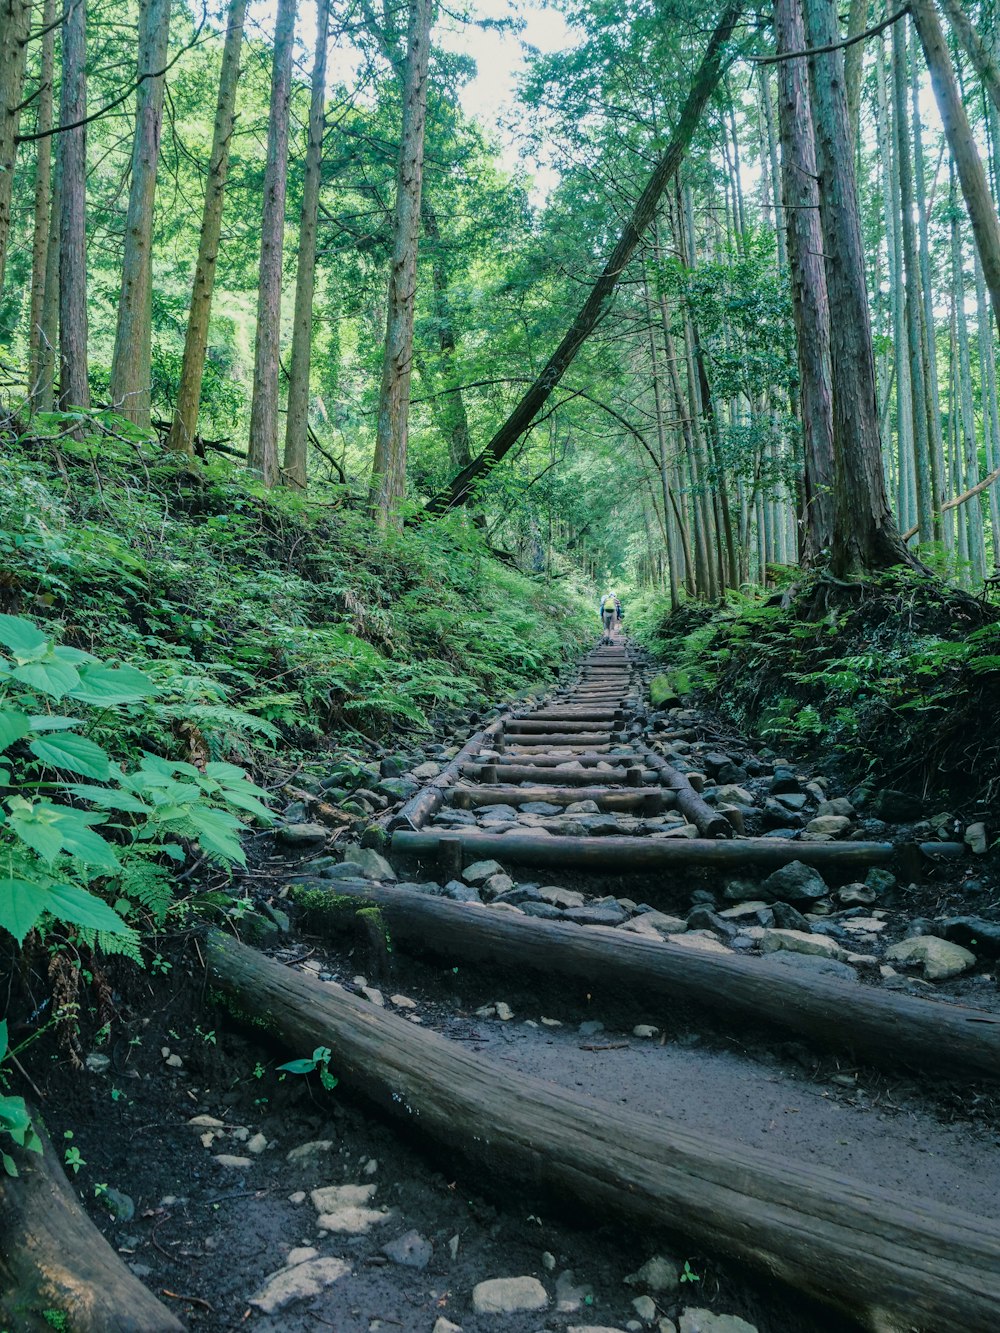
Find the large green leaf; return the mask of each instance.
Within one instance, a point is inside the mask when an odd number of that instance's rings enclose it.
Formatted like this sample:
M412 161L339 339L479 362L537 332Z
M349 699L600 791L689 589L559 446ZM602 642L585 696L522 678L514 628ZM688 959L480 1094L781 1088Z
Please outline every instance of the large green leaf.
M95 895L73 885L62 884L52 886L47 892L44 906L47 911L62 920L93 929L125 934L129 928L122 918L107 904Z
M55 714L42 714L29 717L30 730L38 732L65 730L82 723L82 719Z
M118 788L104 787L87 784L67 784L66 789L69 793L92 802L100 808L148 815L153 813L153 809L128 792Z
M14 678L34 689L58 699L73 691L80 683L80 676L75 667L67 663L52 658L47 660L29 663L16 667L12 673Z
M70 691L73 698L88 703L108 705L132 702L148 697L156 693L156 687L152 680L142 672L130 667L113 668L99 665L81 665L78 681Z
M10 745L24 737L30 731L30 721L27 715L15 710L3 709L0 712L0 751L7 749Z
M0 613L0 644L12 650L15 654L36 652L48 643L48 636L27 620Z
M0 879L0 926L8 931L20 944L28 932L34 925L45 906L45 891L36 885L20 879Z
M108 756L102 748L83 736L68 732L34 740L27 747L41 761L54 767L94 779L105 780L110 776L111 768Z
M196 829L199 843L205 852L221 857L226 863L236 862L244 866L245 856L237 836L244 829L235 817L224 811L196 805L187 812L190 821Z
M96 813L76 810L45 801L30 805L26 802L16 804L11 801L10 825L20 838L47 861L52 861L60 851L77 857L86 865L106 870L116 870L119 865L113 847L91 828L91 824L103 822L105 817Z
M80 649L66 645L56 645L53 650L54 656L63 661L76 665L87 663L99 663L99 659L92 654Z

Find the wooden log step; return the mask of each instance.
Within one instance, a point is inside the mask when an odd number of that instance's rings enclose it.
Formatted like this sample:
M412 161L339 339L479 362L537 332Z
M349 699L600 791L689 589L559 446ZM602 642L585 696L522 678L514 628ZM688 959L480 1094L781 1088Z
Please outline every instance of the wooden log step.
M612 748L612 742L600 743L588 741L567 743L549 740L537 745L515 740L508 744L504 743L504 752L514 755L543 755L550 754L558 761L561 757L564 762L588 754L592 756L607 755L611 758L610 752ZM561 755L552 753L557 749L563 752Z
M527 782L538 784L550 784L554 787L565 786L585 787L594 783L596 777L610 785L622 784L639 787L652 785L658 776L651 770L647 771L637 768L628 769L621 767L595 772L593 768L578 770L569 770L554 767L557 762L565 762L565 757L546 765L533 763L526 755L524 763L509 762L502 764L467 764L463 766L463 776L483 782L491 781L490 772L498 779L508 783ZM635 778L629 776L633 773L637 774Z
M612 869L619 873L654 873L684 866L696 866L732 874L752 870L772 870L796 860L839 875L857 874L870 867L890 863L895 850L892 844L875 842L807 843L781 839L661 839L618 836L579 838L538 834L528 830L503 835L462 828L447 833L460 840L470 860L493 858L510 863L561 867L593 872ZM402 829L393 834L392 851L398 855L436 858L443 831L410 832Z
M442 770L439 775L426 784L391 817L389 828L404 826L419 829L443 804L446 791L460 776L466 763L483 748L488 748L502 731L503 719L496 719L472 736L461 748L458 753Z
M625 710L614 708L593 708L582 706L578 708L572 707L560 708L552 707L532 713L518 720L540 725L547 723L574 722L588 722L613 721L617 718L625 716Z
M641 759L633 753L611 755L585 754L544 756L546 755L521 756L514 758L501 756L497 763L501 766L507 763L526 764L542 767L551 767L573 762L587 768L598 768L603 763L613 762L615 766L626 767L644 767Z
M518 734L548 734L571 735L601 730L598 724L602 722L609 724L603 732L606 736L613 729L610 724L619 718L624 721L625 716L624 712L614 712L601 719L591 717L581 718L537 718L533 715L527 718L514 719L506 723L504 730L505 735Z
M565 787L540 785L532 787L512 786L467 786L459 783L451 791L451 801L454 806L465 809L501 804L521 805L535 801L544 801L561 805L568 805L584 800L594 800L602 810L626 812L639 809L648 814L658 813L676 805L675 794L661 786L654 786L613 790L603 786Z
M514 730L505 730L503 738L506 746L520 746L529 745L533 747L561 747L565 745L577 747L606 746L612 744L612 733L608 731L599 732L591 731L574 731L542 733Z
M214 930L206 938L207 965L215 983L236 997L249 1018L258 1018L297 1055L327 1045L341 1083L454 1155L457 1150L488 1176L501 1172L533 1188L576 1199L600 1218L610 1213L647 1225L668 1225L691 1243L735 1257L856 1318L871 1333L916 1329L926 1333L959 1328L965 1333L995 1333L1000 1324L1000 1229L994 1221L841 1176L832 1170L739 1145L519 1074L338 989L287 968Z
M379 904L396 942L405 949L579 978L613 994L627 994L639 1000L676 999L710 1011L731 1031L762 1024L806 1037L820 1049L860 1056L877 1069L906 1067L937 1075L1000 1081L1000 1014L952 1003L926 1000L843 981L820 972L795 972L763 958L707 952L606 927L584 927L453 901L426 893L363 881L337 882L310 879L305 886L330 893L332 905L341 894ZM310 916L310 927L321 930L335 918L336 908L328 916Z
M63 1171L59 1158L35 1114L32 1120L44 1148L41 1155L3 1144L15 1159L19 1175L11 1178L0 1167L0 1326L25 1332L63 1326L75 1333L183 1333L183 1324L138 1280L84 1212ZM47 1311L64 1317L60 1324L45 1317Z

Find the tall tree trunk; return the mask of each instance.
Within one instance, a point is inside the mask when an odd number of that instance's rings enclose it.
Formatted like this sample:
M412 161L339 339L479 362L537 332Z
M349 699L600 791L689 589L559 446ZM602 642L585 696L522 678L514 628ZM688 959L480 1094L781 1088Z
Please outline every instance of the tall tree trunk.
M45 281L40 330L36 395L35 402L39 411L52 411L54 407L58 360L60 285L60 242L61 190L57 156L55 167L48 227Z
M538 376L501 427L496 432L482 453L428 504L428 512L437 514L467 501L477 480L505 456L528 428L607 309L608 303L641 237L652 220L662 192L675 173L726 64L728 43L743 10L742 0L736 0L727 7L714 32L693 83L671 141L652 174L600 276L567 333Z
M42 381L42 357L50 364L45 345L47 338L44 322L45 292L52 218L52 146L54 67L56 0L45 0L42 18L43 29L40 81L37 93L37 116L36 131L44 136L37 141L29 334L29 364L28 383L33 405L37 407ZM51 409L51 373L48 374L49 396L47 411Z
M281 294L293 43L297 0L279 0L273 54L267 150L261 230L262 236L258 293L255 359L248 456L248 466L260 473L267 487L279 482L278 439Z
M859 145L861 90L864 61L865 41L856 41L845 50L844 58L845 72L845 89L850 137L849 141L852 153L856 153ZM867 27L870 4L870 0L850 0L847 30L848 38L858 37Z
M781 187L778 154L778 145L771 91L769 70L767 66L759 68L759 78L761 98L764 116L770 177L771 195L774 205L774 222L779 270L787 270L788 260L785 221L780 208L781 198Z
M958 423L960 447L958 451L958 487L955 493L960 494L975 486L979 480L976 433L972 389L968 330L965 306L965 279L961 235L953 171L951 185L951 251L953 294L956 313L959 403ZM979 583L985 575L984 540L981 505L978 498L963 507L956 517L957 521L965 530L973 580Z
M987 472L991 474L1000 464L1000 411L991 313L987 302L984 282L978 256L974 254L982 390L985 400L983 409ZM994 570L1000 569L1000 496L998 492L1000 482L994 481L988 489Z
M643 283L649 341L651 376L657 433L659 474L663 512L663 533L668 567L671 609L676 610L679 605L679 583L675 545L672 538L670 470L658 348L656 340L652 300L647 277L644 272Z
M60 406L88 409L90 405L87 350L88 334L86 244L86 127L78 123L86 117L86 0L63 0L62 51L62 78L60 104L60 124L77 128L63 130L59 137L60 213L59 311L60 331Z
M235 109L247 0L232 0L229 10L222 62L198 253L177 398L168 442L171 449L193 455L221 230L225 189L235 117Z
M308 411L317 238L317 227L325 113L326 79L330 0L317 0L317 43L313 71L301 214L291 357L290 361L284 457L284 479L286 484L304 490L307 484Z
M919 541L928 542L934 539L934 517L927 415L927 397L920 323L922 301L914 221L913 179L908 126L907 94L908 86L906 31L901 21L893 26L893 94L896 149L900 183L902 251L905 280L905 314L908 358L911 376L913 437L917 500Z
M112 406L138 427L149 431L151 396L151 303L153 211L161 129L165 76L153 77L165 68L169 28L170 0L141 0L139 11L139 47L136 116L117 328L110 379Z
M804 558L809 564L831 548L834 525L833 501L834 471L829 312L818 201L815 143L809 105L808 76L805 59L781 61L778 66L779 92L778 108L782 155L782 193L797 344L804 459ZM801 10L793 0L776 0L774 7L775 35L779 51L805 49L805 38Z
M910 8L923 48L941 118L958 174L996 318L1000 323L1000 223L990 195L983 167L961 99L943 32L931 0L911 0Z
M0 290L3 284L11 218L12 184L23 92L31 9L30 0L0 0Z
M918 225L920 279L923 302L921 326L928 429L930 473L935 539L940 539L942 519L941 508L945 498L942 484L943 462L943 441L935 332L935 322L925 177L922 128L919 104L919 81L915 34L911 43L911 112L913 127L915 200ZM952 516L949 510L943 517L946 534L950 530Z
M445 402L440 417L449 451L450 466L456 471L468 466L472 459L470 429L464 400L457 376L457 348L450 294L450 276L445 258L437 212L426 197L422 200L421 211L425 235L429 243L435 320L441 364L446 391Z
M910 560L887 502L882 464L872 344L853 156L849 150L849 129L843 77L843 53L840 49L810 57L810 94L816 142L820 211L830 312L835 468L835 503L831 569L841 577ZM828 47L839 41L834 0L806 0L804 12L808 48Z
M396 508L405 494L409 407L418 239L419 235L430 40L435 0L411 0L403 99L402 129L396 179L396 194L393 222L393 246L387 296L386 332L375 447L369 502L381 527L397 522Z

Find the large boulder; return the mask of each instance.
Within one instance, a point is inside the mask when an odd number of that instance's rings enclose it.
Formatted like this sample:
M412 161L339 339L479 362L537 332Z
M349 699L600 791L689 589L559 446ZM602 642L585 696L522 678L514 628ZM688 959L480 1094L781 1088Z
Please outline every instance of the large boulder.
M828 896L829 888L817 870L799 861L793 861L768 875L761 885L761 895L774 901L797 902L810 902Z

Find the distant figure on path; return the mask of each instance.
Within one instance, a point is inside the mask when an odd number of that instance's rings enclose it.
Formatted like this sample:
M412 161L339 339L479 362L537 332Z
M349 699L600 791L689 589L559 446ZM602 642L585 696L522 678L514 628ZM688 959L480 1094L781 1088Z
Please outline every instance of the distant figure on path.
M602 643L611 643L617 625L620 607L620 603L614 593L608 591L601 600L599 613L604 632L602 639Z

